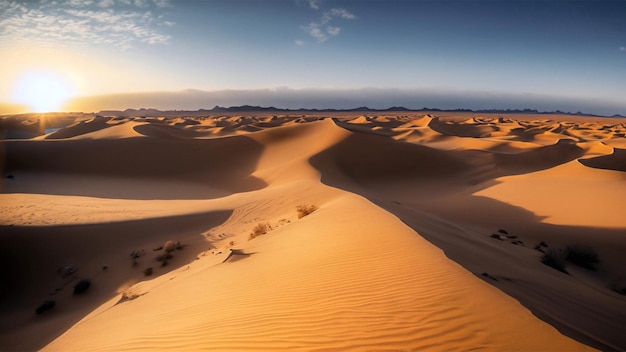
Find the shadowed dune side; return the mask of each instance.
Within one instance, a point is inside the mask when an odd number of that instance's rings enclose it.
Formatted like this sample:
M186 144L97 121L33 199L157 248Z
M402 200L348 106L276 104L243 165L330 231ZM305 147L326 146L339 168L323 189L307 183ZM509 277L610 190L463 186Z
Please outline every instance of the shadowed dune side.
M236 136L225 138L206 140L140 137L110 140L17 141L4 141L5 157L4 172L14 174L18 180L20 173L61 174L106 177L116 177L136 179L176 180L182 182L200 183L231 192L243 192L261 188L265 186L264 182L252 176L263 149L262 145L245 136ZM46 193L56 194L53 188ZM87 189L83 195L90 195Z
M463 160L443 151L416 144L397 142L389 138L367 133L355 132L340 142L323 152L324 156L312 164L319 162L332 165L330 169L323 169L324 173L346 175L350 180L362 184L374 183L383 181L387 182L410 179L416 180L423 179L436 179L444 177L453 177L468 170L470 166Z
M462 180L476 171L474 163L460 157L466 153L448 152L419 146L413 150L408 143L392 143L384 137L355 132L352 136L311 158L310 163L321 172L323 183L362 195L382 208L397 216L420 234L443 250L451 258L476 274L487 273L499 281L485 280L516 298L542 319L549 322L564 334L603 350L623 350L626 346L626 341L620 332L626 317L624 298L610 288L613 284L624 285L624 279L618 271L624 264L617 252L625 250L620 234L624 230L587 227L562 227L543 223L542 218L528 211L497 200L471 195L480 190L497 184L496 178L508 174L523 174L538 170L551 173L553 167L581 157L586 151L572 142L567 141L514 154L494 153L490 171L483 174L481 184L471 186ZM556 246L564 246L579 241L587 244L589 240L606 260L600 276L605 283L589 285L585 279L574 278L558 272L542 264L539 259L541 253L525 246L514 246L507 242L494 241L489 234L499 228L514 229L533 245L545 240ZM478 155L481 164L490 159ZM420 161L427 161L420 167Z
M249 136L265 147L263 155L259 160L258 169L254 175L262 179L267 183L273 185L308 179L319 180L319 174L307 163L310 157L348 137L351 133L336 126L332 120L328 119L307 123L288 125L260 131Z
M561 333L601 350L610 351L621 351L626 345L622 322L626 320L626 304L623 296L611 291L612 285L626 285L626 278L618 269L624 265L620 254L626 249L619 238L624 230L542 224L541 218L520 208L487 198L472 196L448 211L434 211L425 206L417 206L404 203L397 205L382 197L378 192L374 197L376 203L397 216L407 224L445 252L447 256L477 275L482 275L485 280L518 300L538 317L556 327ZM606 270L602 269L599 277L607 281L599 286L588 282L584 272L579 276L567 275L542 264L539 259L542 254L531 247L544 240L553 248L562 248L573 243L589 243L589 234L594 236L593 247L605 261ZM493 228L504 227L523 238L529 248L491 239L483 229L491 222ZM466 211L466 217L473 218L474 223L462 221L449 216L450 213ZM444 208L451 203L447 203L437 205Z
M144 124L133 127L137 133L150 137L157 138L169 138L186 139L204 137L213 135L210 133L204 132L199 132L193 129L188 129L175 126L159 124Z
M387 123L378 123L374 120L363 116L358 117L358 118L350 120L346 120L334 118L333 119L336 125L350 131L359 132L366 132L370 134L376 134L386 136L392 136L397 133L392 130L400 124L398 123L391 124Z
M100 130L111 126L110 121L111 123L112 117L107 117L97 116L92 119L88 120L79 121L69 126L61 128L61 129L46 136L45 139L61 139L70 138Z
M409 182L407 191L423 188L424 184L417 181L440 182L446 180L451 185L462 185L475 187L488 187L498 177L532 172L547 169L568 162L584 155L585 150L569 140L563 140L553 145L537 147L524 146L524 150L511 153L474 149L472 147L492 145L482 139L457 137L445 136L453 139L448 142L459 145L463 144L470 145L469 149L447 150L394 139L374 133L365 132L348 127L351 132L347 137L323 152L323 156L311 160L317 168L323 170L314 163L327 164L323 171L339 179L347 177L343 182L355 182L365 187L371 184L378 186L395 182ZM335 122L339 128L347 124ZM493 149L505 149L503 147Z
M101 128L93 131L80 134L67 138L73 140L84 140L123 139L137 137L142 137L142 135L138 133L133 128L146 122L126 121L117 121L114 123L108 123ZM49 135L47 136L41 136L34 139L35 140L46 140ZM56 140L62 140L61 138ZM63 130L57 131L62 132Z
M626 149L614 148L613 153L609 155L595 157L595 158L584 159L580 159L579 162L584 165L589 167L601 169L612 170L626 172Z
M476 138L489 136L493 132L498 130L498 127L488 124L462 123L449 123L442 121L437 117L435 117L429 122L428 127L437 132L444 135L463 137L471 137Z
M586 153L584 149L576 145L573 141L565 139L561 139L556 144L547 146L540 147L524 152L514 154L498 153L494 153L495 162L497 166L505 170L505 173L527 173L550 168L573 160L581 157Z
M552 168L531 173L508 176L498 177L493 184L486 188L473 190L473 194L491 198L527 209L543 217L542 222L554 224L584 226L603 228L626 228L626 219L623 215L624 198L616 195L624 192L626 174L618 171L589 168L574 160ZM589 241L595 241L590 236ZM619 243L619 237L614 239Z
M0 313L9 319L3 319L0 328L0 346L9 346L18 350L31 349L34 341L41 348L79 321L86 314L117 295L132 283L146 279L142 271L147 267L155 267L153 276L162 275L192 261L198 253L211 247L211 243L202 236L202 232L224 222L230 215L231 211L215 211L196 214L130 221L81 225L43 226L34 231L31 227L1 226L0 231L3 244L0 248L0 278L4 284L0 288ZM151 250L172 239L191 246L192 250L177 252L167 267L163 268L154 259L156 254ZM51 299L56 301L55 311L42 320L34 315L34 309L44 301ZM89 279L93 287L86 295L79 297L72 296L72 288L79 279ZM78 269L75 274L63 279L55 272L58 266L71 265ZM139 249L145 249L146 254L137 260L140 264L134 268L129 253Z
M29 114L24 114L0 116L0 139L24 139L37 137L45 134L46 130L55 129L61 129L75 124L79 121L93 120L94 115L82 113L49 113L39 114L31 113Z

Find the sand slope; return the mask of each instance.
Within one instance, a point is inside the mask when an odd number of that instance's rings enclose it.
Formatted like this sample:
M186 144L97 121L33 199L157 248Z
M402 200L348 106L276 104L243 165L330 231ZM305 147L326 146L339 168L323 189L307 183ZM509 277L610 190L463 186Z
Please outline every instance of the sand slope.
M619 144L626 127L604 121L579 122L476 116L312 116L301 117L256 115L156 119L103 117L68 119L66 128L28 140L3 140L5 178L0 196L1 263L4 286L0 306L0 350L179 350L552 350L625 349L626 343L621 333L626 316L626 298L615 291L626 289L626 279L623 275L626 225L619 213L624 204L618 194L626 189ZM576 242L594 247L601 259L597 272L567 264L569 276L542 264L534 245L542 241L557 249ZM169 238L182 244L164 268L154 258ZM72 295L72 286L83 277L92 281L92 289L82 296ZM33 310L46 299L55 299L55 308L37 317ZM320 209L299 220L295 207L313 203ZM268 223L270 231L249 241L249 234L258 223ZM79 270L63 279L55 267L70 264ZM504 228L512 237L489 237ZM150 277L141 272L150 266L154 272ZM141 252L134 266L130 254Z

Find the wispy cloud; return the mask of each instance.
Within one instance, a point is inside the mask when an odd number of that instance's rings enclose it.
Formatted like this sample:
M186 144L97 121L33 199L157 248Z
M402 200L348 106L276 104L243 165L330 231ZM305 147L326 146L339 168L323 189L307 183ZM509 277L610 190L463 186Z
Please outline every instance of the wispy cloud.
M105 8L113 6L115 3L115 1L113 0L102 0L98 2L98 6Z
M344 9L338 8L334 8L329 11L330 15L334 17L339 17L345 19L356 19L356 16Z
M73 7L82 7L89 6L93 4L93 0L66 0L65 3L65 5Z
M164 20L162 15L154 14L163 8L171 5L168 0L71 0L46 2L14 1L0 1L0 42L17 42L26 40L67 44L86 43L112 46L122 50L128 50L139 43L152 44L167 44L170 40L170 36L158 30L159 27L170 27L175 23Z
M309 0L309 6L313 9L318 10L319 8L319 0Z
M327 26L326 30L329 35L334 36L338 35L340 33L341 29L340 27L332 26Z
M304 41L302 40L295 40L294 43L298 46L304 46Z
M620 46L619 49L620 52L626 52L626 47L624 46Z
M157 7L161 8L172 7L172 6L169 0L153 0L153 2Z
M355 20L357 17L346 9L338 8L333 8L328 11L324 12L319 20L302 27L308 34L318 42L322 43L326 41L331 37L339 35L341 31L341 27L329 24L336 19Z

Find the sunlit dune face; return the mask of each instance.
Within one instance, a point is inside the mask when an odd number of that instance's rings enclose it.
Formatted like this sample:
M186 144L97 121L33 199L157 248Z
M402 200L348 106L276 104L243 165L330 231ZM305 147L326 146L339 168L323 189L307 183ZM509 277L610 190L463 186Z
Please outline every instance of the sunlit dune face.
M47 71L31 71L21 76L16 83L14 87L14 102L24 104L30 107L33 112L45 112L60 111L65 103L73 94L73 88L69 81L62 76L56 73Z

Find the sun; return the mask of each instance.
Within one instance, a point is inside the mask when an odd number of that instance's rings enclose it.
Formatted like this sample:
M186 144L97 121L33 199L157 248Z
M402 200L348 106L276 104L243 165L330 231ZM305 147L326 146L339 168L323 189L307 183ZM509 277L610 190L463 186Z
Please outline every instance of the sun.
M34 112L51 112L60 111L65 103L73 94L73 88L70 82L61 75L55 72L42 70L34 70L26 73L19 78L16 83L14 89L13 100L17 103L26 105Z

